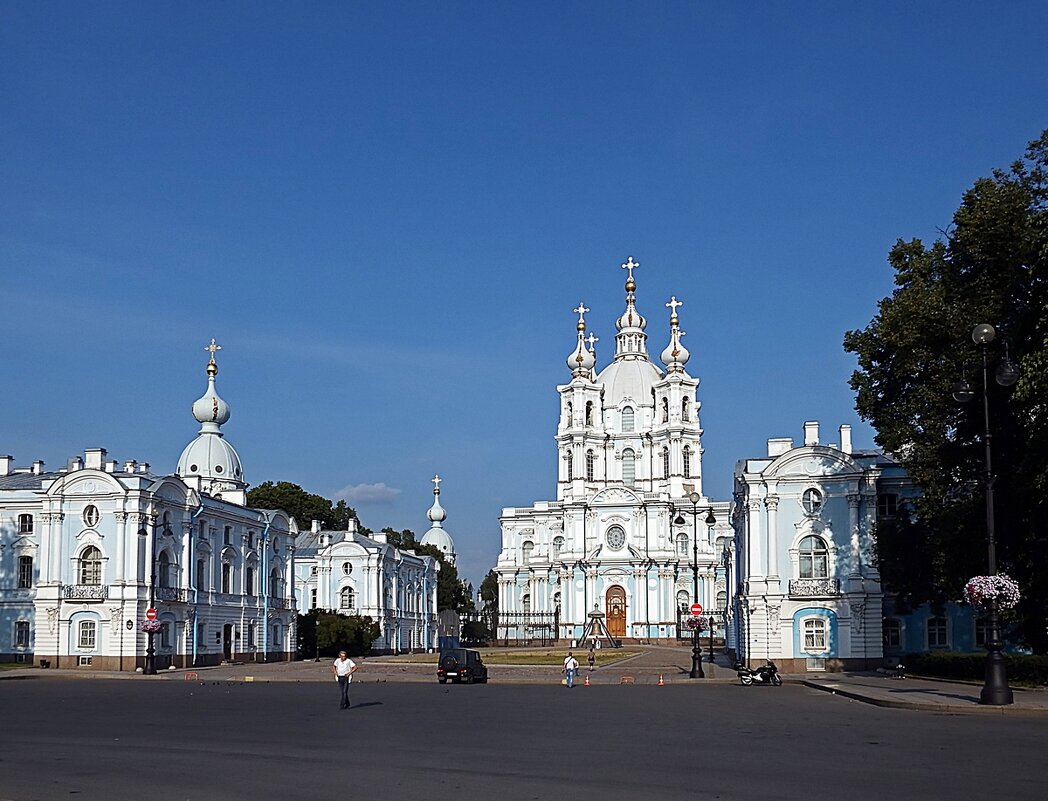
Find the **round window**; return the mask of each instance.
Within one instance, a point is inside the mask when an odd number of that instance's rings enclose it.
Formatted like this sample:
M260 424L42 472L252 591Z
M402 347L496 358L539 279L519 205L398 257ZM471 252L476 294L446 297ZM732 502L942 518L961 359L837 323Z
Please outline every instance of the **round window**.
M89 527L93 527L98 523L100 516L97 507L93 505L89 505L84 509L82 518L85 525Z
M349 562L344 562L342 565L342 570L345 575L348 575L352 573L352 564Z
M802 502L805 512L809 514L816 514L821 510L823 503L823 497L821 492L817 489L806 489L802 497Z
M198 471L198 465L194 464L193 464L191 465L190 466L190 472L194 473Z
M624 530L619 526L613 526L607 531L606 540L609 547L614 550L620 550L625 544L626 539Z
M222 465L216 465L215 470L216 473L220 474L224 471L222 470L224 469Z

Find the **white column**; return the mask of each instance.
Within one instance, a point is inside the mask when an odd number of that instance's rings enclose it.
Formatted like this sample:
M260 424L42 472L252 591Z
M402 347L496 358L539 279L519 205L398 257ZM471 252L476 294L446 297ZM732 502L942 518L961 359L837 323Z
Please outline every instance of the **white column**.
M42 584L46 584L51 583L54 579L54 568L51 557L51 541L53 536L52 521L54 515L50 513L45 513L41 515L42 520L40 550L42 561L40 568L40 579Z
M850 547L852 564L849 573L852 577L860 577L863 572L862 557L860 543L859 512L860 496L854 493L846 495L849 509L849 523Z
M120 511L115 513L115 518L117 523L116 528L115 576L113 577L114 583L123 584L125 580L126 554L126 522L129 515L125 512Z
M52 524L50 528L51 537L49 558L51 577L52 581L59 584L63 583L64 566L62 562L62 542L64 538L64 513L51 514Z
M760 500L751 500L748 505L747 544L747 574L750 581L756 580L762 576L760 556L761 546L760 515Z
M769 579L778 580L778 548L777 525L777 510L779 499L776 495L769 495L766 499L768 533L767 540L768 555L767 570Z

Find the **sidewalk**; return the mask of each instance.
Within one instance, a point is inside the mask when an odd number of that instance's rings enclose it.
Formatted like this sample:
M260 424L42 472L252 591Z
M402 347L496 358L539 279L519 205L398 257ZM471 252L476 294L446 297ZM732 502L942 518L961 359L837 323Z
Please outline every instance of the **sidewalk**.
M919 677L892 679L870 674L844 673L822 675L808 674L785 677L787 681L798 681L808 687L872 705L892 708L944 713L1009 714L1048 714L1048 690L1013 688L1014 704L1006 706L984 706L979 703L981 685L959 683Z

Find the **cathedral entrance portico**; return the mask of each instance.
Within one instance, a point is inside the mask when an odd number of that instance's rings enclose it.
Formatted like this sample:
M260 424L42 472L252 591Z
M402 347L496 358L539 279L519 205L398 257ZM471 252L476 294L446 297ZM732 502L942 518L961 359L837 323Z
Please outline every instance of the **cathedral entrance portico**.
M607 622L609 634L614 638L624 638L626 634L626 598L624 588L616 585L609 588L606 594Z

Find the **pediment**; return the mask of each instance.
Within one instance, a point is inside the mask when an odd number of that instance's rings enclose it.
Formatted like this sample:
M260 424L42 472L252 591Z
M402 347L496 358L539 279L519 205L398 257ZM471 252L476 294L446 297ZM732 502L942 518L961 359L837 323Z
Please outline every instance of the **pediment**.
M92 470L82 470L69 477L53 482L48 489L48 495L75 495L86 496L122 493L126 490L121 483L105 472Z
M611 487L598 491L590 501L591 505L602 504L637 504L641 503L641 498L633 491L624 487Z
M791 452L772 463L763 473L768 477L774 476L781 478L796 477L811 478L863 472L858 464L848 455L831 449L809 449L802 453Z

